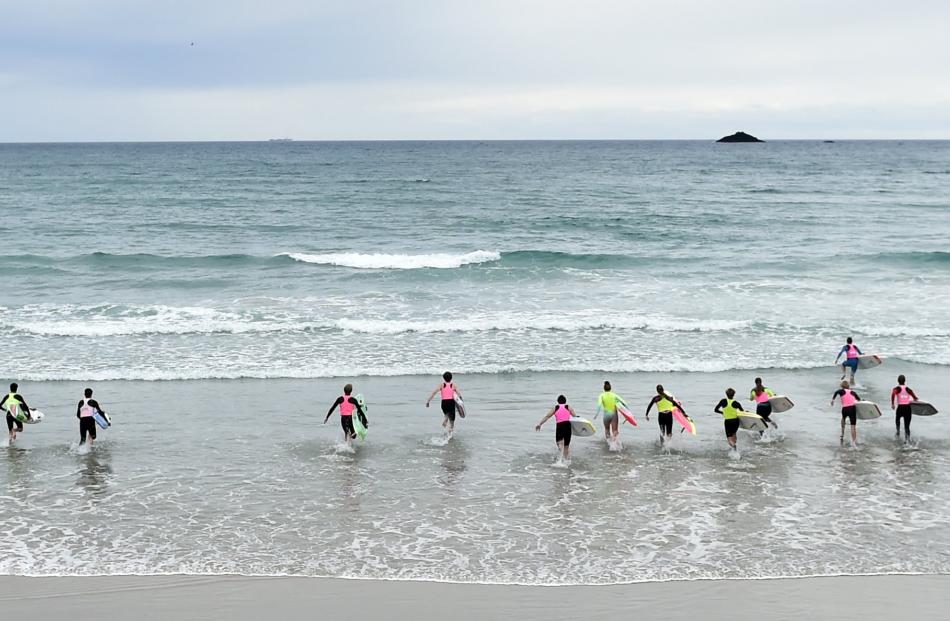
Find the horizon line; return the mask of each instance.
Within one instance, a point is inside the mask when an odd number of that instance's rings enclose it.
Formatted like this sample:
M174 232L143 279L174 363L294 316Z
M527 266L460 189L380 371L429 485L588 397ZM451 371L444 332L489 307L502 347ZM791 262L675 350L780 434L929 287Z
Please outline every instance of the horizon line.
M74 140L0 141L0 145L14 145L146 144L226 144L271 143L285 144L298 143L363 143L440 142L445 143L456 142L460 143L525 142L707 142L718 143L719 138L700 138L491 138L487 139L473 138L372 138L344 139L312 139L280 138L258 139L174 139L152 140ZM823 137L821 138L776 138L762 139L758 142L721 143L725 144L760 144L772 142L933 142L950 141L950 137L946 138L845 138Z

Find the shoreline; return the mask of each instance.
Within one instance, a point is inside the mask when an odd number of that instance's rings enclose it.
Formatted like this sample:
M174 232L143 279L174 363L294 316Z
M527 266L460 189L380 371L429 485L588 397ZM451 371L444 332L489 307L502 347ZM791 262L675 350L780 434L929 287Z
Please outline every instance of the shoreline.
M454 620L517 618L529 621L569 615L591 619L612 619L631 612L641 619L695 620L698 612L706 619L754 620L799 618L803 612L820 619L888 620L907 611L908 602L913 602L915 618L939 618L949 601L950 575L887 575L757 579L752 589L747 580L693 580L685 590L682 580L621 585L555 587L294 577L186 576L0 577L0 607L12 617L43 621L69 615L69 619L127 618L140 614L148 618L252 620L266 613L280 619L351 618L441 619L450 614Z

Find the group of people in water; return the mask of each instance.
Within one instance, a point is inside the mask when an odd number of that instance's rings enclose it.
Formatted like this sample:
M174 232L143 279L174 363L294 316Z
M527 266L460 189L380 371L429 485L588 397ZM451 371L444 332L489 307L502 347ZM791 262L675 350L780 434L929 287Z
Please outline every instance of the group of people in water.
M755 413L747 412L736 398L736 389L726 388L725 395L712 410L723 417L725 435L730 450L737 451L737 431L742 427L742 416L755 418L752 428L762 435L770 428L778 429L778 425L772 418L773 408L771 400L777 395L757 377L748 398L755 403ZM857 443L857 403L862 399L852 388L861 352L849 337L846 344L839 353L835 363L844 356L842 367L844 373L839 389L832 395L831 406L839 399L841 407L841 444L845 442L846 427L849 422L851 442ZM344 440L348 445L369 427L369 422L362 399L353 395L353 385L348 383L329 409L324 420L325 425L338 407ZM656 407L661 446L673 439L674 420L679 420L685 431L692 422L682 403L658 384L655 394L647 404L644 416L649 422L651 411ZM574 422L580 420L590 425L589 421L579 418L564 395L558 395L555 404L534 427L538 432L551 417L555 418L555 441L563 459L569 459ZM626 407L624 399L614 392L610 382L606 381L597 402L597 413L602 415L605 439L609 445L619 445L619 428L621 415L636 424ZM454 431L457 414L464 416L461 393L450 372L444 372L441 381L424 401L427 408L439 394L445 433L450 436ZM97 422L108 427L111 422L90 388L86 388L83 397L77 404L76 416L79 422L80 445L95 443ZM24 430L23 422L35 422L34 413L21 394L17 383L12 383L8 394L0 400L0 408L5 414L11 442ZM916 393L906 385L906 376L900 375L890 395L891 407L895 412L896 438L900 438L902 422L905 441L910 439L912 403L918 400Z

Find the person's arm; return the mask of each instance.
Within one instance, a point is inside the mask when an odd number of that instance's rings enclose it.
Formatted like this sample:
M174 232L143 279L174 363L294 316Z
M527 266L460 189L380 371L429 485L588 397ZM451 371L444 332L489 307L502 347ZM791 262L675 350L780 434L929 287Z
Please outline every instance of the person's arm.
M831 400L831 404L833 407L836 398L843 394L843 390L839 389L835 393L834 392Z
M673 403L674 407L679 409L683 415L688 417L687 413L685 409L679 401L675 400L672 396L667 394L663 395L672 403Z
M906 389L914 401L918 401L919 399L918 397L912 389L908 388Z
M649 421L649 414L653 406L657 401L659 397L655 396L649 403L646 409L645 416L646 420Z
M860 355L864 355L862 351L856 345L855 348L858 354Z
M90 405L101 414L104 415L106 414L105 410L103 409L101 405L97 400L93 399L91 400L90 401Z
M772 397L773 397L777 394L775 392L768 388L766 388L766 392L767 396Z
M358 414L361 418L361 420L365 420L366 416L358 400L353 397L349 397L350 403L355 405Z
M862 400L860 396L856 392L852 391L852 393L856 401L860 401Z
M723 414L722 408L724 408L727 404L727 403L726 399L722 399L714 408L714 412L718 414Z
M536 431L540 431L541 427L548 419L554 415L556 407L552 407L547 413L535 427Z
M80 400L77 405L77 409L76 414L77 419L81 418L81 411L83 404L83 400Z
M7 410L4 406L9 396L9 394L5 394L1 400L0 398L0 409Z
M577 416L575 411L572 406L568 405L568 409L572 416L572 417L576 417Z
M463 396L458 386L453 383L452 386L453 390L457 395L459 398L463 398Z
M429 407L431 401L434 397L440 390L442 386L440 386L433 390L429 396L426 401L426 407Z
M735 403L735 408L739 411L745 411L743 407L739 401L737 399Z
M895 409L895 399L899 391L899 388L895 387L892 391L890 397L890 403L891 409Z
M15 394L14 398L20 402L20 405L29 419L32 419L32 414L31 409L28 405L23 397L19 394Z
M343 397L341 396L336 399L326 415L324 422L325 423L328 421L333 412L339 405L343 403Z

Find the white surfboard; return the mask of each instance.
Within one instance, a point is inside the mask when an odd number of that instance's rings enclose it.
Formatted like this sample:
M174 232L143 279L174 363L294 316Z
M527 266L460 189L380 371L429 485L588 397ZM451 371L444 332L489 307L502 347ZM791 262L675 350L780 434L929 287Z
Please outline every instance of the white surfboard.
M915 416L932 416L938 413L938 410L933 405L928 402L922 401L916 401L911 403L911 413Z
M464 403L460 395L456 392L454 395L454 399L456 403L456 411L459 417L463 419L466 417L466 411Z
M857 418L861 420L872 420L881 417L882 413L879 407L876 403L868 401L857 401L855 404Z
M30 410L32 418L27 418L25 413L18 409L18 411L14 414L14 418L18 421L25 424L35 424L41 422L45 417L44 413L36 409L32 409Z
M858 355L858 369L868 369L876 367L883 363L883 358L877 355L872 354Z
M740 428L751 431L765 431L768 427L764 420L758 415L753 413L739 412L738 416L740 424Z
M773 413L780 413L785 412L793 408L795 404L787 396L781 395L777 395L769 398L769 403L771 404Z
M575 416L570 419L572 430L572 434L581 437L588 437L593 435L596 431L596 429L591 421L584 418Z

